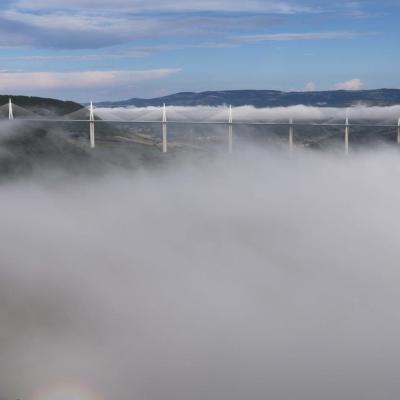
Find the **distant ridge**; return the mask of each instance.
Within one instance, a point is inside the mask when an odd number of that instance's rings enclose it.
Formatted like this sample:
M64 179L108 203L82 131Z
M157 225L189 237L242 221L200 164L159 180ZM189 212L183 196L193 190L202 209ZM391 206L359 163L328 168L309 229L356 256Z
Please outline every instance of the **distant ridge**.
M193 92L183 92L157 98L147 99L134 98L123 101L97 103L97 106L110 107L123 107L134 106L138 107L155 106L162 106L162 104L177 106L195 106L204 105L215 106L227 104L231 104L235 106L251 105L258 108L265 107L284 107L302 104L303 105L325 107L350 107L354 105L361 104L371 106L387 106L400 104L400 89L378 89L376 90L346 91L342 90L334 91L298 92L286 92L271 90L241 90L219 91L209 91L197 93Z

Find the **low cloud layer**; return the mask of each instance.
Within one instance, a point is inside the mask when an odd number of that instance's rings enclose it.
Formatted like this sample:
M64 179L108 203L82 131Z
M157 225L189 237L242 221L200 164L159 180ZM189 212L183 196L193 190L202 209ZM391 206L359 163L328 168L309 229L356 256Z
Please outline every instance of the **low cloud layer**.
M233 115L234 121L244 121L253 122L262 121L266 122L281 121L289 121L290 117L295 121L327 121L332 120L343 122L347 115L350 119L361 120L370 120L385 121L396 124L400 116L400 106L379 107L355 106L349 109L325 107L312 107L301 105L286 107L256 108L252 106L233 107ZM183 121L187 120L196 121L228 121L229 115L229 110L227 106L212 107L208 106L185 107L177 106L167 106L167 116L169 120L174 120ZM119 120L150 120L161 121L162 117L162 108L154 107L102 108L96 108L96 114L104 119Z
M111 173L103 177L60 180L57 175L0 185L1 251L0 292L0 398L38 400L71 397L81 400L145 398L151 400L203 399L302 400L329 398L374 400L378 398L396 400L400 389L398 380L400 327L398 315L400 275L398 266L399 206L399 152L382 148L354 154L350 157L302 152L291 154L253 149L232 158L180 161L162 170Z

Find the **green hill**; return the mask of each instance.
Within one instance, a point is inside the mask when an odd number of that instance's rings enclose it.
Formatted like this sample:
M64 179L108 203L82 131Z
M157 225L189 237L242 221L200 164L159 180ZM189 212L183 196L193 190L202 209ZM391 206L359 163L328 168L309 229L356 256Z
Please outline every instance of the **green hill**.
M41 114L45 111L46 113L51 112L57 115L63 115L71 113L77 111L83 107L81 104L75 102L69 101L65 101L49 98L47 98L24 96L0 95L0 106L8 104L10 97L13 103L18 106L29 110L36 113Z

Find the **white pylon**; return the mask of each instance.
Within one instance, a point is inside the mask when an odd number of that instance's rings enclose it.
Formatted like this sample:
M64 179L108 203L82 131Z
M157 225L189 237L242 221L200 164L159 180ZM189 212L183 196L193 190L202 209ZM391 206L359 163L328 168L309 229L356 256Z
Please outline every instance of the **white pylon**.
M348 110L346 113L345 131L345 154L348 154L349 152L349 134L350 130L349 123Z
M90 104L90 146L91 148L95 148L95 123L93 103L92 101Z
M399 116L398 123L397 138L397 144L399 144L400 146L400 118Z
M232 154L233 152L233 114L232 105L229 106L228 126L228 146L229 154Z
M290 117L289 122L289 148L291 152L293 150L294 140L294 134L293 119L294 118Z
M13 120L14 118L13 111L13 107L12 102L10 97L9 102L9 120Z
M163 153L167 153L168 151L167 131L167 113L166 104L163 104L163 115L162 119L163 141L162 145L163 151Z

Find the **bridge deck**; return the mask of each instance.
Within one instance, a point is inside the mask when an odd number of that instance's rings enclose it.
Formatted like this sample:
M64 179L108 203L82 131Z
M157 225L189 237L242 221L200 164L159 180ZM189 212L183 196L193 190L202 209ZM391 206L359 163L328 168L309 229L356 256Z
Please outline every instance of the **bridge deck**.
M24 122L53 123L110 123L133 124L156 124L179 125L216 125L251 126L283 126L290 127L288 126L311 127L348 127L391 128L396 128L400 126L397 124L378 124L356 123L318 123L296 122L291 123L289 122L261 122L239 121L230 122L224 121L189 121L173 120L165 122L161 121L137 120L97 120L93 121L87 120L61 119L43 119L21 118L15 118L9 122L15 122L19 121Z

